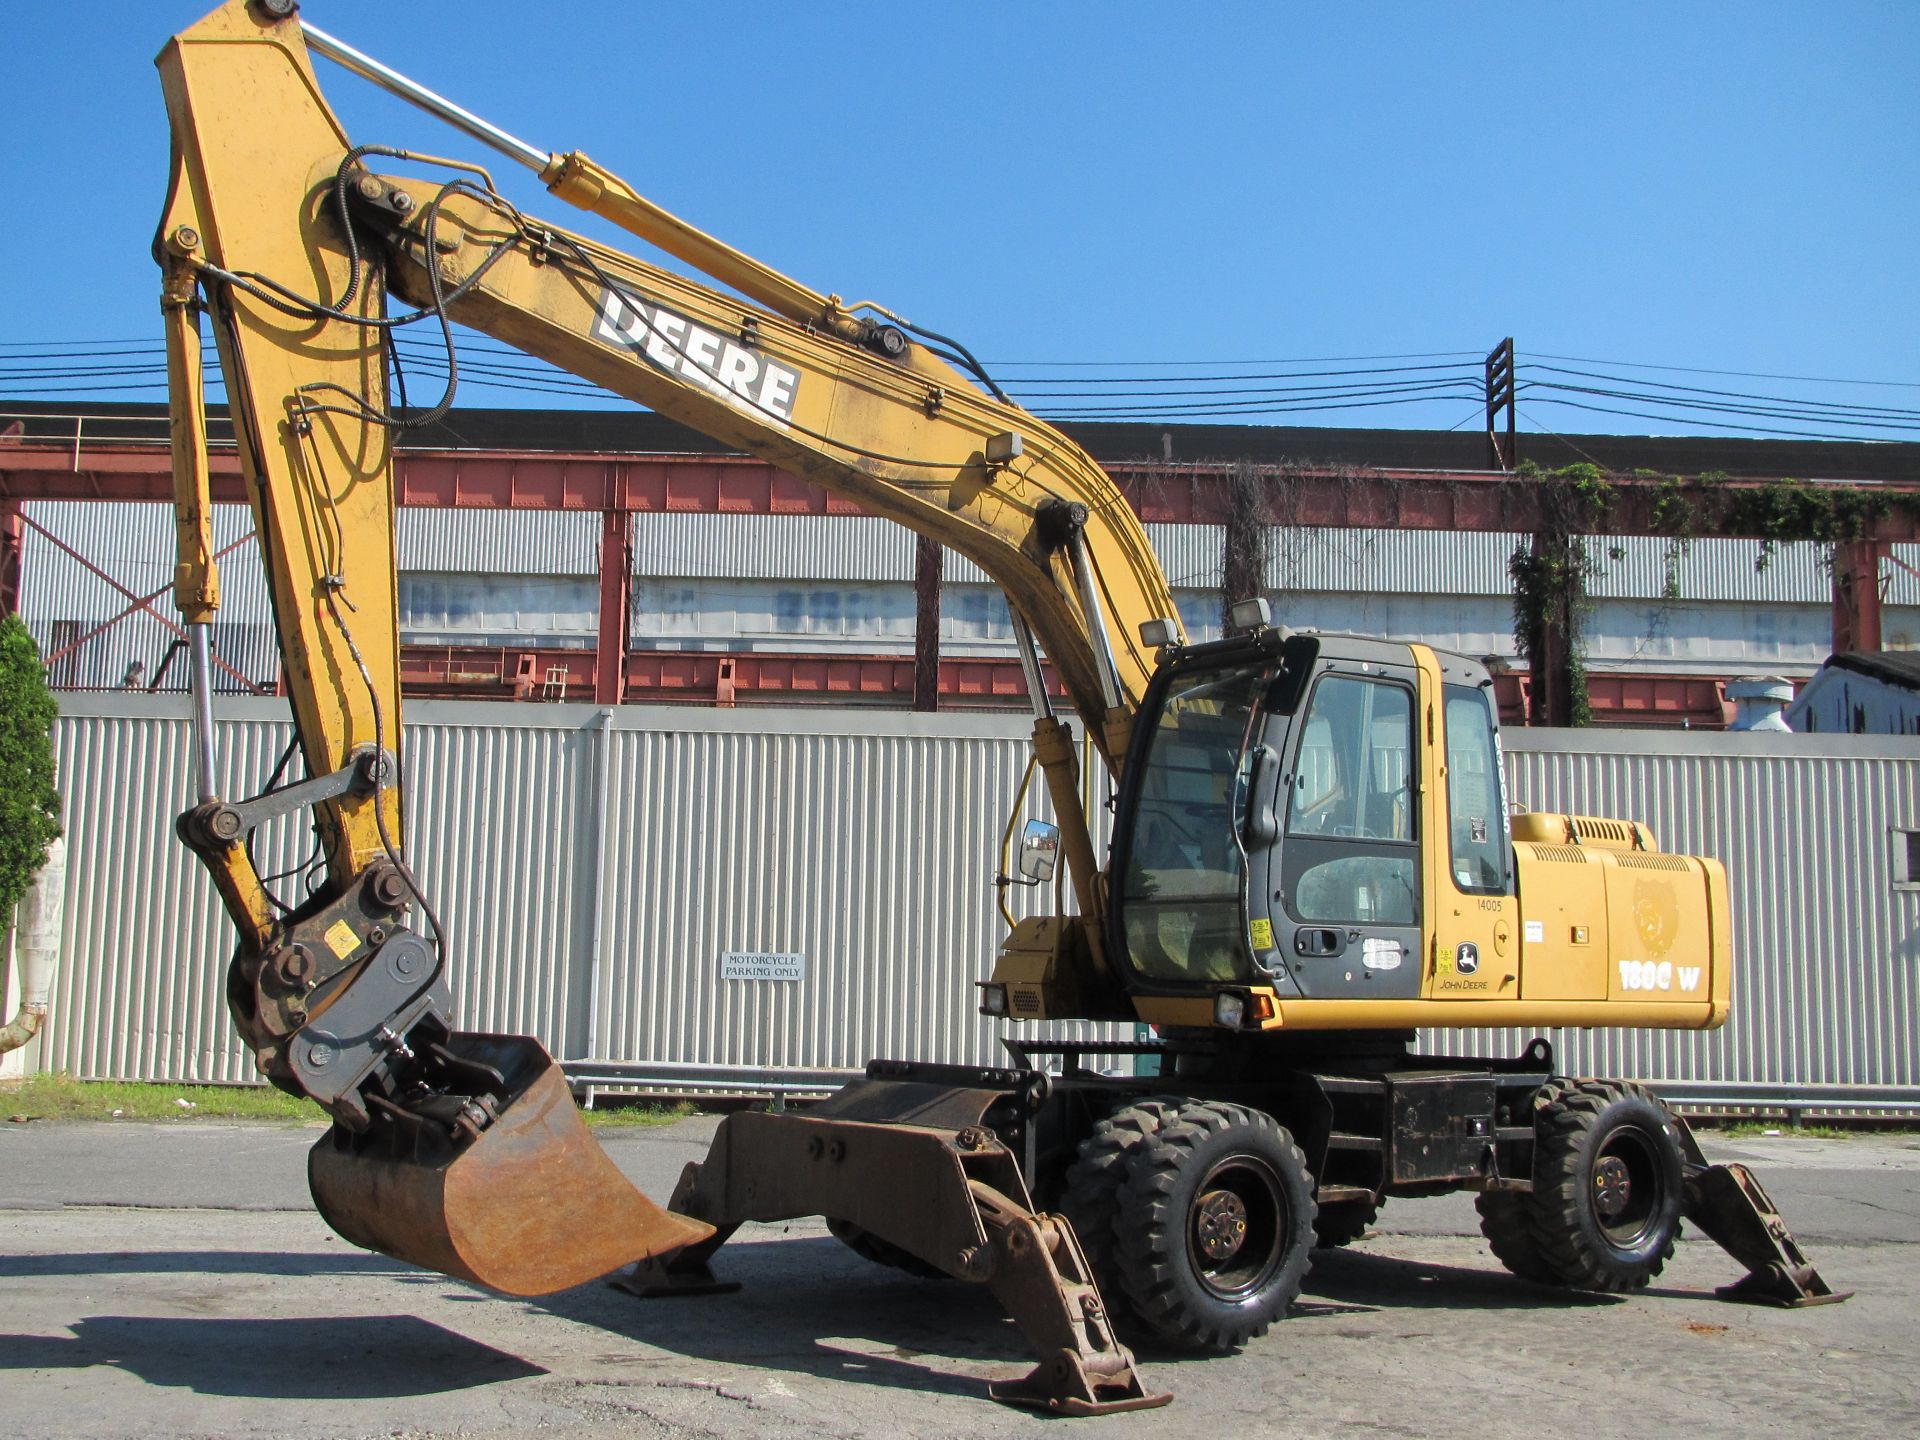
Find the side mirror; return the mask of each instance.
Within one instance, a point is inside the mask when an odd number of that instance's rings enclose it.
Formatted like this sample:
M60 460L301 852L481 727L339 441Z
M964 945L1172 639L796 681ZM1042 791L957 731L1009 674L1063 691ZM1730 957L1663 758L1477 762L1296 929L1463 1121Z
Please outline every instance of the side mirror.
M1037 820L1029 820L1023 831L1017 865L1020 874L1032 883L1043 883L1051 880L1055 872L1059 850L1060 830L1055 824Z
M1275 797L1266 793L1275 787L1271 778L1278 763L1278 755L1271 746L1261 745L1254 747L1249 758L1246 775L1244 801L1245 806L1244 837L1247 848L1267 847L1277 839L1279 831L1276 813Z

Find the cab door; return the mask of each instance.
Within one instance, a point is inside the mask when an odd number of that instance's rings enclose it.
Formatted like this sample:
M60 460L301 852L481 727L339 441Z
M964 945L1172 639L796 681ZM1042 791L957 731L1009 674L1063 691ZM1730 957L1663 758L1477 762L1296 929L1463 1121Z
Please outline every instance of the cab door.
M1411 665L1340 660L1329 661L1317 676L1295 723L1286 767L1273 918L1281 961L1306 999L1410 999L1420 995L1422 910L1415 739L1416 687Z
M1437 703L1429 702L1438 733L1431 757L1438 762L1431 812L1435 821L1427 857L1433 933L1426 969L1428 998L1449 1000L1520 999L1520 943L1505 795L1504 768L1490 692L1480 684L1450 682L1436 661Z

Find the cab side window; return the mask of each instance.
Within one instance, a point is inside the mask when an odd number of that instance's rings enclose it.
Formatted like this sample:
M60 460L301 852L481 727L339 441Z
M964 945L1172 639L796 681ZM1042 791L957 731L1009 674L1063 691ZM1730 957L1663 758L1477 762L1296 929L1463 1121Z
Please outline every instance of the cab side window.
M1288 863L1290 908L1298 919L1310 922L1416 924L1418 912L1413 798L1410 784L1413 736L1411 693L1401 684L1328 674L1315 687L1304 724L1287 801L1287 834L1292 841Z
M1484 691L1451 686L1444 691L1449 839L1452 873L1461 891L1484 893L1507 893L1507 827L1501 759L1492 714Z

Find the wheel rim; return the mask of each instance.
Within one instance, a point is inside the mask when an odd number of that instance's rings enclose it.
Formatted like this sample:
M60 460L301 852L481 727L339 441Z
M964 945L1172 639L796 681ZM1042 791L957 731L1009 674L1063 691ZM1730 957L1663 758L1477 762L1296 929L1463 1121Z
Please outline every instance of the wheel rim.
M1665 1201L1666 1184L1651 1137L1629 1126L1607 1136L1596 1155L1591 1174L1591 1195L1595 1218L1602 1235L1616 1250L1632 1250L1642 1244L1657 1226Z
M1288 1226L1288 1205L1277 1173L1258 1157L1242 1155L1227 1158L1213 1166L1200 1181L1189 1209L1187 1243L1190 1264L1203 1289L1220 1300L1237 1301L1259 1292L1281 1265Z

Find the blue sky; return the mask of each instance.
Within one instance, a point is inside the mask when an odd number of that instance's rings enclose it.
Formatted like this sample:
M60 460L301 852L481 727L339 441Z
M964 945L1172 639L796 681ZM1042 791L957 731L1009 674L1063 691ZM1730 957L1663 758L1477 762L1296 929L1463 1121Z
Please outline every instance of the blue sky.
M1920 4L1264 5L1027 4L427 5L310 0L303 13L325 28L543 148L583 148L662 204L817 288L882 301L1027 381L1083 376L1115 405L1159 374L1233 373L1229 363L1432 353L1467 372L1497 339L1512 333L1525 366L1556 356L1605 361L1631 379L1920 411L1920 287L1914 257L1920 210ZM198 18L206 0L10 6L8 83L0 92L10 222L0 233L9 296L0 311L0 397L20 394L44 344L156 337L156 275L147 254L166 176L166 126L151 59L169 32ZM322 61L321 82L355 138L477 155L466 141ZM1650 419L1576 411L1538 390L1523 400L1522 429L1717 433L1677 412ZM1310 424L1475 425L1471 402L1451 397L1423 405L1234 417ZM570 225L594 228L502 160L495 172L522 206ZM1622 368L1626 363L1899 383L1844 387ZM1761 418L1753 427L1920 439L1920 431ZM463 403L552 404L552 397L472 390Z

